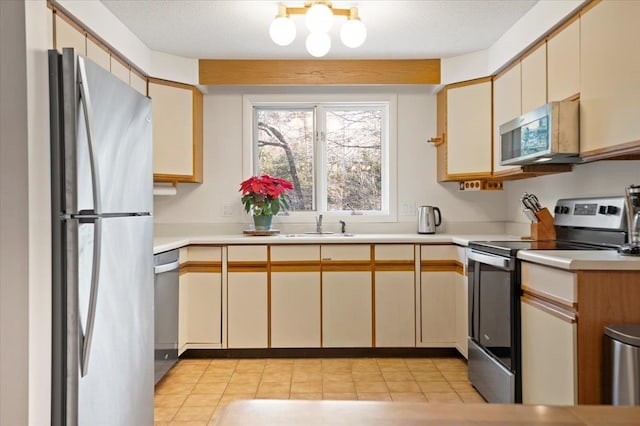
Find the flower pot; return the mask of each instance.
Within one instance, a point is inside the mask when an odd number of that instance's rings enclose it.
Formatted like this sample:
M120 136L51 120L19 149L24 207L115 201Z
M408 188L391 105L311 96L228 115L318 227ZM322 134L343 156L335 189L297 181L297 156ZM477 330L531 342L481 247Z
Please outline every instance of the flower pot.
M255 230L270 230L273 216L259 215L257 216L253 215Z

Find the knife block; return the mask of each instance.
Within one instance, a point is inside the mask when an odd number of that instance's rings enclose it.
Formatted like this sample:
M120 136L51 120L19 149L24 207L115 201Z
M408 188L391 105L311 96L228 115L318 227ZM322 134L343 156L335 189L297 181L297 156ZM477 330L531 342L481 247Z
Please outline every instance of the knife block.
M553 221L553 217L547 208L542 208L542 209L534 213L540 222L531 224L531 236L532 240L556 240L556 234L554 225Z

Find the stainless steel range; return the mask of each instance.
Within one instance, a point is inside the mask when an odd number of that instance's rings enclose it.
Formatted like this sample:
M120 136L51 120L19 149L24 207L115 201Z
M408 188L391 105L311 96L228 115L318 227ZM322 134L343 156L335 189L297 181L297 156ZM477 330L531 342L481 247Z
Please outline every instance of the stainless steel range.
M558 199L555 209L554 225L557 238L552 241L536 241L528 240L471 242L467 250L469 290L469 347L468 370L469 380L487 401L498 403L521 403L520 302L520 261L516 258L518 250L615 250L627 242L625 197L602 197L595 198Z

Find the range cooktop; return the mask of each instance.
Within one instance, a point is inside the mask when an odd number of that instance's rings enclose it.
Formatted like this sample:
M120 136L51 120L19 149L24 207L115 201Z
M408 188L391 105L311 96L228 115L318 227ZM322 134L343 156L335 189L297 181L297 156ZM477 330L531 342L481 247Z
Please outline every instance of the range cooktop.
M515 241L473 241L469 243L469 247L484 252L504 256L515 256L519 250L610 250L614 248L600 245L582 244L573 242L550 240L519 240Z

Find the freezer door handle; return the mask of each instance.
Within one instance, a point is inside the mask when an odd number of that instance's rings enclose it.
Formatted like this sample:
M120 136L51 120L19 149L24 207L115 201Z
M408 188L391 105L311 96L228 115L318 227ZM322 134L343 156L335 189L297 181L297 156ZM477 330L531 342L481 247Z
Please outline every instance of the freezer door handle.
M80 367L82 378L88 374L88 370L94 326L98 292L101 257L101 249L102 219L98 217L92 218L94 226L94 236L93 253L89 302L86 325L81 341L82 341ZM102 214L100 195L100 188L98 164L94 145L92 127L92 121L93 114L90 95L87 89L87 78L85 66L83 58L78 58L78 67L80 95L80 100L84 114L84 118L86 130L92 180L93 200L93 214L98 215Z

